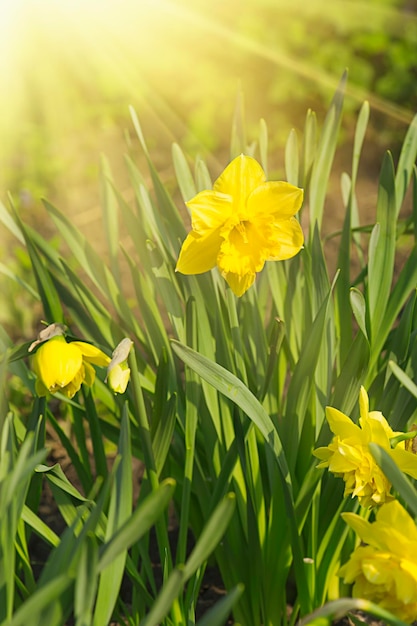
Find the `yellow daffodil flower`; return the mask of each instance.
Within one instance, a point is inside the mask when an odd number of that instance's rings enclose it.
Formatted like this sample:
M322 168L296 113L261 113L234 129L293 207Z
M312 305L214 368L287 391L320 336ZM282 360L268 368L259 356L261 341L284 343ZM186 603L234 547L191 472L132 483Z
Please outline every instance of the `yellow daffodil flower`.
M339 574L346 583L354 583L352 596L368 599L394 614L407 623L417 620L417 564L416 560L417 548L417 531L415 523L398 501L392 501L381 506L376 515L376 520L372 523L353 513L342 513L344 519L360 538L363 543L352 553L348 562L340 569Z
M45 396L47 392L52 393L60 392L69 398L73 397L80 388L82 383L91 386L95 378L95 371L91 364L105 367L109 364L110 358L95 346L81 341L67 342L62 334L58 334L47 340L40 340L41 345L35 353L33 359L33 367L37 377L36 386L36 391L39 396Z
M262 270L266 260L282 260L290 258L297 254L303 246L304 238L300 224L294 216L302 206L303 190L286 182L267 182L263 169L255 159L242 154L230 163L214 184L213 190L202 191L186 203L191 212L192 230L184 241L175 270L185 274L200 274L217 266L235 294L240 297L253 283L257 272Z
M112 353L112 358L108 366L107 371L106 381L111 389L116 393L124 393L130 378L130 370L127 363L127 359L133 343L129 338L124 338L118 345Z
M326 417L334 436L329 446L316 449L313 454L321 460L317 468L327 468L336 475L342 476L345 482L345 495L357 496L362 506L371 506L380 505L394 497L390 494L391 485L377 464L369 449L368 444L374 442L386 450L397 464L402 471L417 478L417 456L410 451L405 450L404 442L400 442L395 448L391 449L390 440L401 433L393 431L380 411L369 411L369 400L365 389L361 387L359 398L360 414L359 425L355 424L350 418L331 406L326 408Z

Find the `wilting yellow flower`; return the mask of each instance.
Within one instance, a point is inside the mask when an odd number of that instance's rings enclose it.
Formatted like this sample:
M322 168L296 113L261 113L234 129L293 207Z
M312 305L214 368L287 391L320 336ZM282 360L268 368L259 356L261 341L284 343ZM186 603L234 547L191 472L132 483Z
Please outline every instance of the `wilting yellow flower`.
M133 343L129 338L124 338L115 349L112 354L112 358L108 366L107 371L106 381L111 389L116 393L124 393L130 378L130 370L128 366L127 359Z
M380 411L369 412L369 400L365 389L361 387L359 398L360 414L359 425L355 424L350 418L331 406L326 408L326 417L334 436L329 446L316 449L313 454L321 460L317 468L327 468L335 474L342 476L345 482L345 495L357 496L362 506L372 506L379 505L392 499L390 492L391 484L377 464L369 449L368 444L374 442L386 450L397 464L402 471L417 478L417 456L410 451L404 450L404 442L400 442L395 448L391 450L390 439L403 433L394 432Z
M93 345L79 341L68 343L61 334L43 342L34 355L33 360L33 367L37 376L36 391L38 395L43 396L48 392L53 393L60 392L71 399L80 388L82 383L91 386L95 378L95 371L92 365L107 366L110 361L109 357Z
M370 523L354 513L342 513L344 519L366 545L361 545L352 553L348 562L340 569L339 574L346 583L354 583L353 596L370 600L394 614L407 623L417 620L417 530L414 522L397 500L380 506L374 523Z
M303 190L286 182L266 182L264 171L256 160L242 154L229 164L214 184L213 190L202 191L186 203L191 211L192 230L184 241L175 270L185 274L200 274L217 266L235 294L240 297L254 282L256 273L262 270L266 260L282 260L290 258L297 254L303 246L304 239L302 229L294 216L301 207L303 199Z

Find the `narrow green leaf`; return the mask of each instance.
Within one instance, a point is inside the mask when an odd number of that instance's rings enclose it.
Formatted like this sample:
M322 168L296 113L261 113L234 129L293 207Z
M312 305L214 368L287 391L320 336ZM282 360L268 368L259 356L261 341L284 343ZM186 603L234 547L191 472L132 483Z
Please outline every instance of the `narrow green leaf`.
M0 201L0 221L19 242L23 245L25 244L25 239L24 235L21 230L16 219L14 219L4 205Z
M152 606L151 610L141 622L141 626L159 626L166 615L167 615L171 608L173 603L181 591L186 581L182 566L177 566L172 572Z
M416 160L417 152L417 114L413 119L408 130L402 146L395 179L396 197L396 217L399 214L410 180Z
M395 185L393 161L390 153L386 153L382 166L379 183L377 207L377 223L372 232L369 244L368 275L368 296L371 346L373 346L375 337L388 331L384 322L386 307L390 292L394 268L395 250L396 217L395 212Z
M369 102L365 101L362 105L358 117L355 132L352 161L352 192L353 194L355 189L360 157L368 123L370 111Z
M339 620L350 612L362 611L378 618L385 624L389 624L392 626L407 626L406 623L400 620L386 610L375 604L369 601L361 599L342 598L329 602L309 615L305 616L302 620L298 622L298 626L325 626Z
M291 129L290 133L287 140L285 150L285 164L286 178L289 183L296 186L299 184L299 161L298 144L297 135L295 129Z
M329 313L329 305L332 291L329 291L318 312L310 331L306 336L301 351L302 356L296 364L287 393L287 403L285 411L285 421L288 426L283 434L284 450L295 451L289 456L288 460L290 467L294 468L296 462L299 443L308 404L314 384L314 377Z
M61 212L48 202L44 200L44 203L48 212L62 236L76 258L79 264L103 294L109 301L121 318L134 335L141 336L141 331L136 319L121 292L120 287L115 278L104 263L102 257L95 251L86 237L77 230L70 220L65 217Z
M0 626L28 626L28 624L35 626L40 626L45 623L42 619L42 611L53 604L73 582L73 578L68 574L62 574L46 584L41 586L34 594L23 603L15 613L11 621L4 622ZM57 623L49 623L49 626L61 626Z
M314 228L316 222L321 230L324 203L328 180L330 173L337 142L343 104L344 94L347 77L347 72L345 71L340 82L329 109L323 126L316 157L312 170L310 186L310 228Z
M383 327L377 337L373 337L373 349L371 357L371 365L373 365L379 357L381 351L385 343L387 336L394 324L402 308L417 284L417 246L414 246L398 278L390 295L387 306L384 312ZM370 375L372 375L372 367L370 367Z
M268 130L267 125L264 119L262 118L259 125L259 142L260 162L265 173L266 178L268 178Z
M81 550L80 558L77 570L77 574L75 582L74 599L74 614L76 618L76 626L89 626L92 622L92 616L95 600L96 602L97 575L98 547L96 539L91 536L87 536Z
M34 530L36 534L49 544L54 547L58 546L60 540L58 536L48 525L44 522L30 509L25 505L24 505L21 516L24 522Z
M185 578L188 580L210 555L217 546L224 534L228 526L235 509L235 499L236 497L234 493L229 493L218 505L211 515L185 565L183 571Z
M410 346L413 336L413 330L414 318L416 311L417 291L414 292L405 306L401 314L398 325L395 328L391 334L389 344L391 352L395 355L398 363L404 362L409 354Z
M390 360L388 364L389 367L395 376L400 382L409 392L411 394L417 399L417 386L411 379L394 361Z
M352 323L349 305L349 295L351 264L350 265L351 256L351 187L349 193L349 198L347 202L347 208L344 221L338 256L338 261L339 275L335 291L335 318L340 339L340 360L344 360L351 344L352 336Z
M14 272L7 266L0 262L0 272L15 282L25 290L36 300L40 300L40 297L37 291L27 282L20 276Z
M312 166L314 162L317 148L317 121L316 114L310 109L308 109L306 116L302 149L301 172L300 180L304 189L309 184L311 175Z
M162 482L159 488L146 497L118 531L109 540L103 547L100 553L98 568L99 572L103 570L120 554L129 548L142 537L163 513L172 497L175 487L175 481L169 478Z
M36 281L40 298L41 298L46 318L49 323L57 322L63 322L63 311L55 288L49 272L38 251L31 239L28 231L16 212L16 220L25 238L26 245L31 261L33 271Z
M198 192L203 190L212 189L212 181L207 166L205 162L201 157L196 157L195 168L196 189Z
M210 609L206 612L202 618L198 621L197 626L224 626L235 604L244 591L244 586L239 584L230 591L225 597L220 600Z
M117 466L111 490L108 518L106 530L105 541L109 542L128 520L131 514L133 497L132 472L132 460L130 442L130 426L127 407L127 402L123 404L118 451L118 457L120 461ZM113 558L111 563L105 568L101 568L101 572L94 615L93 626L98 626L109 623L119 594L125 567L127 552L127 548L117 556Z
M193 177L185 156L182 150L178 144L174 143L172 147L172 157L177 180L183 200L186 202L196 195L196 190Z
M247 153L247 143L245 127L244 100L242 89L240 87L237 94L235 108L232 123L230 154L231 160L243 153Z
M369 344L365 336L362 332L358 332L342 365L340 373L335 383L331 404L348 415L349 415L357 402L360 387L364 380L366 374L369 370L370 352Z
M284 452L278 434L272 421L262 406L251 392L239 379L224 368L184 345L172 339L172 347L175 353L190 367L204 379L240 407L256 425L266 440L277 455L279 465L290 486L290 479Z
M366 319L366 304L365 299L361 291L355 288L350 289L350 302L351 306L354 316L363 335L367 338Z
M156 430L152 441L154 450L156 468L158 476L160 476L166 462L174 434L176 421L176 410L177 404L175 395L171 395L166 403L164 403L163 411L159 417L158 426Z

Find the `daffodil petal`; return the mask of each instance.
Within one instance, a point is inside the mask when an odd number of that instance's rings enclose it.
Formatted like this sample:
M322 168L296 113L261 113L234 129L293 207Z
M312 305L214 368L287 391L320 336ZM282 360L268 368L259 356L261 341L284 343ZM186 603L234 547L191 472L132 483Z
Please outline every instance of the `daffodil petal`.
M186 203L191 212L192 229L201 236L207 236L220 227L232 216L233 206L231 195L220 193L213 191L206 190L201 192Z
M417 455L412 452L396 446L394 449L388 449L387 451L396 464L400 469L403 472L415 479L417 479Z
M384 524L389 528L399 528L408 539L408 541L417 541L417 528L414 522L408 513L396 499L394 501L381 508L377 514L377 521Z
M242 275L237 274L230 272L222 274L223 276L236 296L240 297L246 292L253 283L255 279L256 273L249 273Z
M176 270L184 274L198 274L206 272L216 266L218 253L223 240L218 230L205 237L202 237L191 231L183 243L177 263Z
M273 181L263 183L254 189L248 197L247 206L248 213L252 218L255 216L268 216L272 219L281 220L287 219L293 216L300 210L303 200L303 190L284 181Z
M242 154L232 160L219 177L214 184L214 191L229 195L233 197L233 201L236 208L245 206L248 197L254 189L260 185L265 181L265 174L261 166L256 160L251 157Z
M354 513L347 512L341 514L341 516L345 522L349 525L362 540L367 543L371 543L367 540L371 539L372 535L372 524L358 515Z
M342 439L346 439L348 437L357 437L361 443L363 439L361 430L350 418L334 407L326 407L326 418L329 424L331 431Z
M96 365L105 367L110 363L111 359L103 352L98 348L92 345L85 342L79 341L74 341L67 345L72 346L76 346L79 350L83 356L83 360Z
M269 239L269 251L268 260L283 260L291 258L297 254L298 254L304 243L304 236L300 225L296 219L293 217L287 220L278 222L273 225L273 233Z

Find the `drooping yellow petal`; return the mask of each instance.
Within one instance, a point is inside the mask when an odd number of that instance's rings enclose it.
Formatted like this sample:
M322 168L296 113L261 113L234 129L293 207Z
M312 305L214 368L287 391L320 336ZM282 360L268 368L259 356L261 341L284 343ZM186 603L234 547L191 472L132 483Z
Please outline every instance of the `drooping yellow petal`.
M34 366L37 374L46 388L50 390L58 387L63 388L68 384L76 377L82 367L82 353L77 347L67 343L62 336L57 336L42 344L34 356Z
M77 347L81 353L84 360L90 363L100 366L107 366L110 362L110 357L108 356L98 348L92 345L85 342L79 341L75 341L67 345Z
M230 272L222 274L223 276L236 296L241 297L253 283L255 279L255 273L249 273L242 275L240 275Z
M218 253L223 240L220 235L218 229L205 237L201 237L192 230L183 243L177 263L176 270L184 274L198 274L206 272L216 266Z
M265 182L254 189L249 196L247 202L247 206L248 216L252 219L256 217L267 217L274 220L286 220L293 216L300 210L303 200L303 190L284 181L272 181L270 182Z
M199 192L196 196L186 203L191 212L192 229L198 234L202 236L206 236L218 229L229 219L232 213L233 207L232 196L209 190Z
M265 181L265 174L259 163L251 157L242 154L232 160L215 182L213 187L215 191L232 196L233 200L234 210L238 211L246 206L247 199L253 190Z
M71 399L80 388L85 379L85 370L86 366L93 367L88 365L88 363L84 362L79 371L76 375L65 387L61 388L57 387L50 390L52 394L60 391L62 394Z

